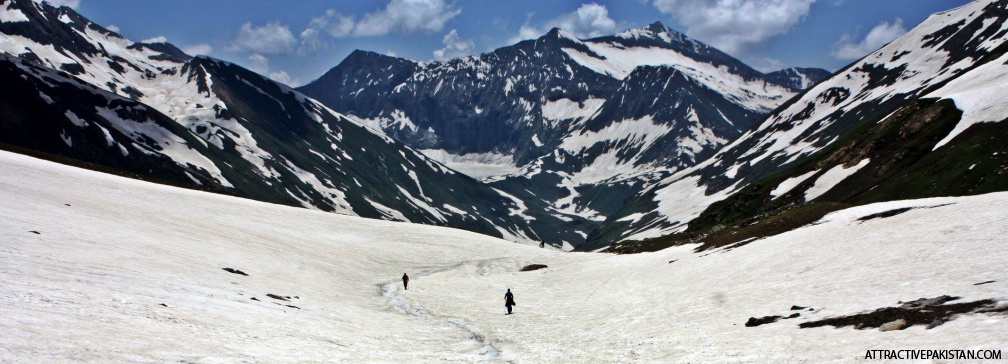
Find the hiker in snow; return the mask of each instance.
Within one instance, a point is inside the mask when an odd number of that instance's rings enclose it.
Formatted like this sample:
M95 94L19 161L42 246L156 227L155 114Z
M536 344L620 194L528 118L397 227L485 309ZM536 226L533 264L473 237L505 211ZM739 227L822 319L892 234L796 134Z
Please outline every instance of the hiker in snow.
M408 290L408 284L409 278L407 274L405 272L402 277L404 288L404 290Z
M539 246L540 248L544 248L545 243L544 242L540 242Z
M511 314L512 312L512 306L516 306L513 295L510 290L511 289L508 289L506 294L505 295L505 305L507 309L508 313L506 314Z

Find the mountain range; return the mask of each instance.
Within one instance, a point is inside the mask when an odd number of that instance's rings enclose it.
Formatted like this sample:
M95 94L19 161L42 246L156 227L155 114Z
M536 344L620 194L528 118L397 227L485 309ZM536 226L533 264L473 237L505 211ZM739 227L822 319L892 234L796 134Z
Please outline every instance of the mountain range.
M657 23L604 37L581 40L557 27L543 36L483 54L443 62L423 63L358 50L322 77L297 89L339 112L382 131L392 137L517 198L532 210L537 232L553 226L574 226L573 232L545 240L576 248L582 245L593 230L622 206L624 200L641 192L648 181L656 180L703 160L748 129L785 100L828 75L827 71L816 69L791 69L765 74L724 53Z

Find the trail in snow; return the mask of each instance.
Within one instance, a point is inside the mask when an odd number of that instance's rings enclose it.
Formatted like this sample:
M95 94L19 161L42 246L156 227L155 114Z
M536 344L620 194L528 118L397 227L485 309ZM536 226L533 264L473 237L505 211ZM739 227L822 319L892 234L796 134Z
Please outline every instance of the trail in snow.
M482 345L482 350L479 354L492 358L500 356L500 351L493 341L480 331L462 319L443 316L413 306L404 294L405 290L398 289L402 281L393 280L379 284L380 294L392 308L403 314L443 324L463 330L471 334L471 339ZM447 268L431 271L427 270L416 273L411 277L410 282L414 282L414 289L416 289L416 281L433 273L453 271L471 262L466 262Z

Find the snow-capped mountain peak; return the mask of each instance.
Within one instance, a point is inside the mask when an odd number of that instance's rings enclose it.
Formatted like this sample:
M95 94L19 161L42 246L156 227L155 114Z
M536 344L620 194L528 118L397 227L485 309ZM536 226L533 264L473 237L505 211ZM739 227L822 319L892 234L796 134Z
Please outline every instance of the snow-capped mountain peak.
M686 42L692 44L703 44L690 38L679 32L667 27L662 23L657 21L643 27L631 28L616 34L613 37L631 40L639 40L643 39L650 40L659 40L668 43Z
M577 43L581 43L581 40L576 36L567 31L557 27L553 27L545 34L537 39L544 40L548 40L550 39L571 41Z

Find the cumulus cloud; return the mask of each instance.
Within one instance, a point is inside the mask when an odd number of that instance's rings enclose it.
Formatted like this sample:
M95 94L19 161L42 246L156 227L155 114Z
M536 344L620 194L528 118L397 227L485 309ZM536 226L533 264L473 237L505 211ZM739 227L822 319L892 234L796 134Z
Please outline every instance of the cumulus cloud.
M272 22L262 26L253 26L251 22L247 22L240 27L237 37L232 42L230 49L234 51L247 51L260 54L287 54L293 52L299 44L298 40L293 34L288 27L276 22Z
M300 82L296 79L292 79L286 71L280 70L275 72L271 72L269 66L269 60L267 57L257 53L253 53L246 57L248 63L247 68L261 75L265 75L272 80L291 86L298 86Z
M354 28L356 23L353 17L348 16L338 13L334 9L329 9L321 16L312 18L308 25L307 29L313 29L317 31L323 31L333 37L338 38L346 37L350 35Z
M615 21L609 17L608 10L605 6L594 3L583 4L576 10L551 19L544 23L542 28L531 26L528 20L521 26L517 34L508 39L508 44L513 44L523 40L536 38L544 34L549 28L560 28L580 38L589 38L612 34L618 32L618 27Z
M353 30L356 23L352 17L343 15L329 8L323 15L311 19L308 25L300 34L300 45L298 49L298 54L306 54L313 53L318 50L329 47L329 41L322 35L327 35L334 38L341 38L349 36Z
M763 57L749 63L754 68L762 72L767 73L780 70L786 68L784 62L778 59L770 57Z
M167 42L167 40L165 36L156 36L156 37L145 39L140 42L142 43L163 43Z
M432 32L440 31L448 21L461 13L461 9L451 4L447 4L442 0L392 0L384 9L373 13L365 14L355 25L352 34L356 36L374 36L387 34L393 31L400 31L406 33L410 33L419 31Z
M518 33L507 40L507 44L514 44L521 41L531 39L537 38L545 32L533 27L526 24L521 26Z
M461 8L446 3L442 0L391 0L384 9L363 15L360 19L352 15L342 14L332 9L327 10L324 14L312 18L307 26L300 34L300 45L297 52L303 54L312 53L319 49L329 47L331 41L323 36L334 38L380 36L394 32L411 33L420 31L429 32L441 31L447 21L453 18L461 13Z
M556 27L567 31L580 37L586 38L602 36L616 33L618 29L615 21L609 17L608 10L605 6L594 3L582 4L576 11L561 16L551 20L546 24L548 28Z
M282 70L278 72L273 72L269 73L269 78L273 79L273 80L287 85L294 86L294 82L291 78L286 72Z
M80 4L80 0L45 0L44 2L52 6L57 7L66 6L70 8L75 9L79 8Z
M834 48L830 55L839 60L850 60L860 58L878 49L907 32L907 30L903 25L902 19L898 18L892 23L885 21L872 28L866 36L862 40L858 41L852 36L845 34L834 44Z
M213 52L213 47L208 44L202 43L200 44L196 44L183 46L181 49L187 54L195 56L196 55L209 55Z
M260 54L255 53L248 55L247 60L249 61L248 68L253 71L260 74L267 74L269 71L268 61L269 62L268 58Z
M120 28L118 26L111 24L105 27L105 28L110 31L118 33L120 30Z
M471 39L461 39L456 29L453 29L443 37L443 48L433 51L434 58L438 60L446 60L471 55L475 49L475 42Z
M321 37L319 31L312 28L308 28L301 32L300 37L300 45L297 52L302 55L313 53L319 49L328 47L328 42Z
M654 0L653 4L660 12L670 15L683 25L687 34L729 53L741 51L779 35L787 32L807 15L814 0Z

